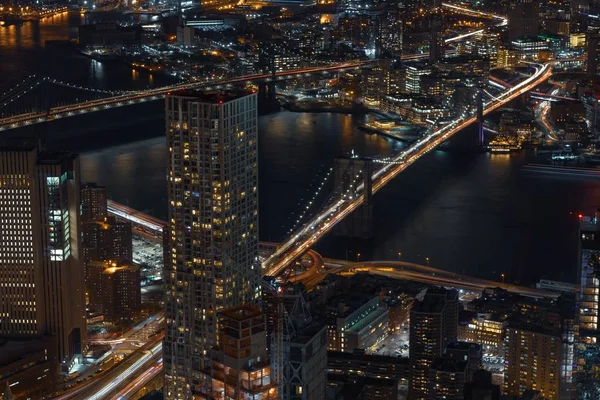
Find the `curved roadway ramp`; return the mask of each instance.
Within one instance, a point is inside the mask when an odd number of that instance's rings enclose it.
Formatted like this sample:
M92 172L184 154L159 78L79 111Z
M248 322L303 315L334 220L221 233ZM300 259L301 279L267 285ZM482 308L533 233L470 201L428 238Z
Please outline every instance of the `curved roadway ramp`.
M343 272L366 272L396 279L402 279L415 281L433 285L438 285L463 289L482 291L486 288L493 287L499 287L508 291L526 296L540 298L557 298L560 294L533 288L476 278L441 270L433 267L406 262L396 261L374 261L354 262L325 258L323 258L325 270L321 272L316 268L312 268L304 274L302 282L309 288L316 285L330 273L336 274Z

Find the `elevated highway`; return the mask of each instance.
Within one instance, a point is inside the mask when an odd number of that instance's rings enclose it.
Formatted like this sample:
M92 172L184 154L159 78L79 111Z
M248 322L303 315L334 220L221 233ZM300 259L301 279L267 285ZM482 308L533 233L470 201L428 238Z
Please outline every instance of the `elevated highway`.
M471 277L442 270L432 267L413 263L397 261L375 261L353 262L334 259L323 258L324 268L319 270L310 270L311 274L305 274L301 281L309 288L314 287L330 273L338 274L351 272L352 273L365 272L397 279L402 279L460 289L479 291L492 287L499 287L513 293L531 297L544 298L554 298L559 297L557 293L521 286Z

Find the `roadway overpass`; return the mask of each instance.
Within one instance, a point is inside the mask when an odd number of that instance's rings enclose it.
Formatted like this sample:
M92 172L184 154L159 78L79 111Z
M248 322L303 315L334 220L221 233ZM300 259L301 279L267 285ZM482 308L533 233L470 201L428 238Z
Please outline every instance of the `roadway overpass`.
M311 269L299 280L309 288L313 287L330 273L338 274L348 272L356 273L363 272L385 276L396 279L402 279L420 282L428 284L477 291L482 291L486 288L493 287L499 287L511 292L525 296L543 298L554 298L559 297L557 293L516 285L471 277L442 270L428 266L413 263L397 261L374 261L354 262L327 258L323 258L324 268L320 269Z

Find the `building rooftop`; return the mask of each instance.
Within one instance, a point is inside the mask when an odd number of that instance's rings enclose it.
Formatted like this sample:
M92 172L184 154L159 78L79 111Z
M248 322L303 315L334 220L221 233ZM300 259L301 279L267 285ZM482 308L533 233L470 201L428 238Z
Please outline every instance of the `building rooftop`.
M430 313L440 313L444 308L446 301L449 297L458 296L457 292L454 290L447 290L443 288L439 287L429 287L423 299L424 300L415 300L414 304L411 310L415 312Z
M225 309L221 311L221 315L226 318L241 321L250 318L256 317L261 315L262 311L258 308L253 306L247 305L236 306L231 308Z
M216 90L210 91L200 90L187 89L171 92L167 95L170 97L184 97L193 99L199 102L213 104L221 104L232 101L254 94L255 92L247 90Z
M560 337L560 330L559 326L548 323L541 321L533 321L525 317L519 316L511 316L508 320L508 328L522 331L526 331L544 335Z

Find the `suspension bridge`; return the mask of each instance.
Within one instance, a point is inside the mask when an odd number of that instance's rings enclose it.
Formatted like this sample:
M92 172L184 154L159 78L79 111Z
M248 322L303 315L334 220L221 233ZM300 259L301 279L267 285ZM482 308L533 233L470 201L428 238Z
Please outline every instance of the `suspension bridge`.
M441 128L428 134L392 157L371 161L382 165L366 179L361 173L353 175L355 179L345 186L344 191L327 202L324 207L280 244L279 248L263 261L263 275L277 276L300 257L337 225L361 206L369 206L370 196L380 190L395 177L435 148L478 120L477 113L472 114L462 114ZM519 83L505 90L498 95L483 103L482 115L490 113L521 95L526 93L545 81L552 75L552 63L536 65L533 75Z
M236 85L259 82L269 83L281 80L297 78L314 74L325 74L361 68L374 62L371 60L342 63L333 65L284 71L273 74L256 74L214 81L189 82L170 85L158 88L135 91L103 90L75 85L46 77L30 76L18 85L0 96L0 130L14 129L21 127L108 109L164 99L167 94L181 90L194 89L203 89L208 90L229 88Z

